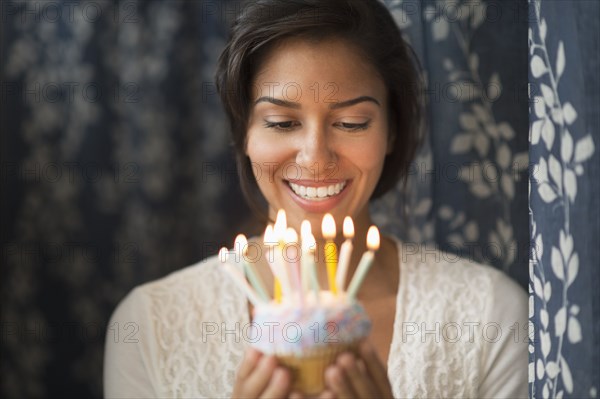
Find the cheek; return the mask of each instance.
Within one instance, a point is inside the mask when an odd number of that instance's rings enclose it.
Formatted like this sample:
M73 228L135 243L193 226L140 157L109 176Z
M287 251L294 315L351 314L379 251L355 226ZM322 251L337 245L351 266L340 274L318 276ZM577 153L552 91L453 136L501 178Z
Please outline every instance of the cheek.
M366 173L373 173L378 172L382 169L386 154L387 147L385 140L376 139L372 142L364 145L353 147L351 151L346 153L347 158L351 160L361 170Z
M277 140L268 140L260 137L260 136L249 131L246 152L252 164L255 175L259 173L263 176L273 176L277 170L286 160L290 151L288 147L282 143L278 143Z

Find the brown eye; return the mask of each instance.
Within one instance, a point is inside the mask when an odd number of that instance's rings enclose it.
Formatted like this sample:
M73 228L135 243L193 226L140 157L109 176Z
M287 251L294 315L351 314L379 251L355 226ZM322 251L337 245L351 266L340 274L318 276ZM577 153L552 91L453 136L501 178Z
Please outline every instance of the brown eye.
M289 121L275 122L265 121L264 127L281 131L289 131L293 129L295 127L299 125L299 123L294 121Z
M348 131L359 131L367 129L369 127L370 121L366 121L368 122L360 123L351 123L341 122L337 124L336 125L336 126Z

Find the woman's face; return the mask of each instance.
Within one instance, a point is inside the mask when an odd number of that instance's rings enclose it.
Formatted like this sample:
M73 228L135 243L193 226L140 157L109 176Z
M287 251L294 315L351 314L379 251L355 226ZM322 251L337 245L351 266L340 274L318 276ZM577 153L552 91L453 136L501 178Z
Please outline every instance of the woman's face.
M329 211L334 217L340 229L344 216L352 216L358 229L363 228L369 223L368 201L380 177L388 147L388 122L386 90L383 82L373 67L347 42L333 39L316 42L290 38L269 52L259 68L253 83L253 99L247 135L246 153L250 158L259 187L269 204L270 217L274 218L278 209L283 208L288 215L288 224L298 229L305 218L311 222L315 236L320 236L320 226L323 215Z

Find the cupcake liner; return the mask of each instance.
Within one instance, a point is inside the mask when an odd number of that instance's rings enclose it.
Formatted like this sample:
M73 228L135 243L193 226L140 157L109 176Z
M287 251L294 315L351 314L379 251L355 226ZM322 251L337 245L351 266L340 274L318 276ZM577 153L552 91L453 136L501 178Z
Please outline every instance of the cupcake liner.
M324 374L327 367L335 362L337 356L344 351L358 352L358 342L355 342L347 344L342 344L330 345L313 349L308 352L297 355L292 354L288 355L275 355L280 363L285 366L291 371L293 379L293 389L307 395L313 395L322 392L325 388Z

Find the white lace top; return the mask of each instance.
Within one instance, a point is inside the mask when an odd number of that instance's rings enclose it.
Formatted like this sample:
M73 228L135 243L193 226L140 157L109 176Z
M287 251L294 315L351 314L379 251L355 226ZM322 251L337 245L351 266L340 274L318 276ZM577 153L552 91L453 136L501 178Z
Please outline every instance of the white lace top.
M528 370L527 337L527 297L524 290L500 271L438 251L417 251L400 247L400 277L393 335L388 362L388 373L395 397L409 398L527 398ZM218 259L213 257L153 282L135 288L120 304L112 316L107 333L104 369L105 396L109 398L194 397L225 398L231 395L235 375L247 344L249 321L247 303L244 296L220 269Z

